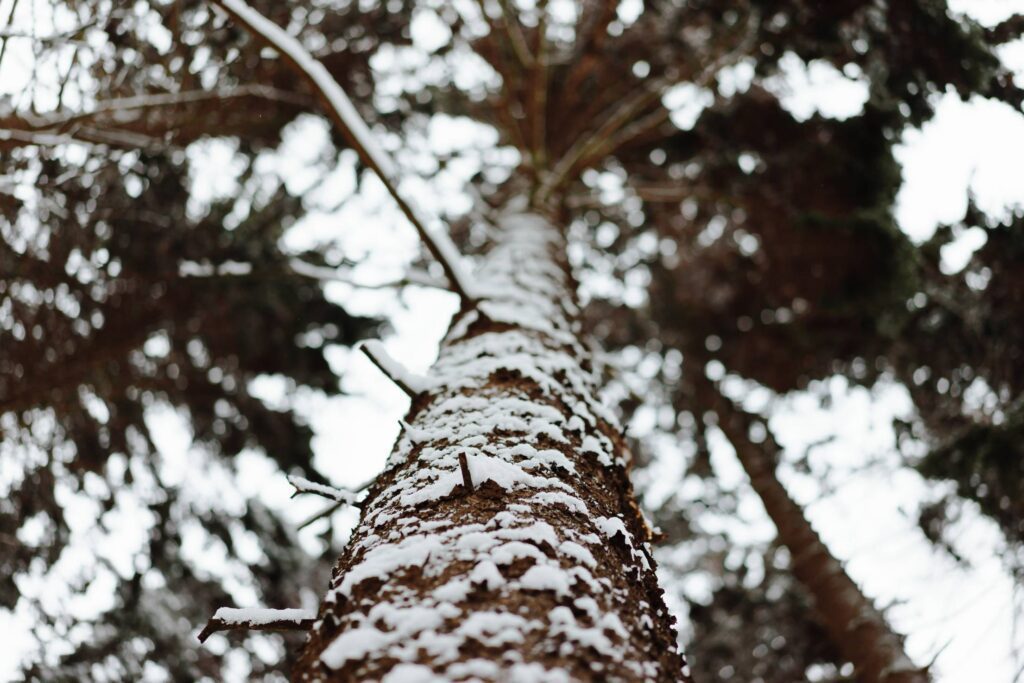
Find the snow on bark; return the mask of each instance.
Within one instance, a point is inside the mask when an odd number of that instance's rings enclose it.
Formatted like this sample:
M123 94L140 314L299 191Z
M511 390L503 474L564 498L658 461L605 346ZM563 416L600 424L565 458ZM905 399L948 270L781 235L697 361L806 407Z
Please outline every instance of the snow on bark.
M538 214L508 213L499 220L499 236L477 275L479 303L456 316L429 377L430 391L417 396L385 470L364 501L363 517L340 561L295 676L300 680L434 680L539 681L602 680L687 681L649 551L649 532L634 501L628 478L628 453L614 417L596 400L597 383L575 319L577 311L559 230ZM468 466L474 488L467 488L459 460Z
M198 635L198 640L203 643L213 633L231 630L308 630L317 616L315 611L295 608L279 609L257 608L240 608L220 607Z
M267 625L279 622L290 622L297 623L307 620L316 618L315 611L299 608L273 609L263 608L238 608L220 607L213 617L227 624L256 626Z

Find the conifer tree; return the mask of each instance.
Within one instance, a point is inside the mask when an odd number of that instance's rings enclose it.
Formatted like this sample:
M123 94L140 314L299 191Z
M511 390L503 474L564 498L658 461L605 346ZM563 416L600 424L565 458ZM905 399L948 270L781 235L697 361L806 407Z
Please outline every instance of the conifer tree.
M0 102L0 164L15 189L0 188L4 219L0 253L0 457L12 463L0 524L15 550L0 557L3 606L21 605L18 580L60 565L71 538L66 491L97 500L100 525L115 524L120 489L144 490L151 539L133 571L94 570L80 584L113 575L117 603L92 625L33 604L41 643L88 631L28 666L30 679L81 679L106 666L110 678L138 679L152 665L181 681L224 674L224 657L188 641L213 608L232 604L226 585L195 567L184 548L191 518L236 561L245 555L243 533L256 533L268 559L247 571L263 603L275 610L218 609L203 631L305 630L277 663L254 656L251 677L288 669L295 679L685 680L683 658L655 570L655 541L680 545L701 535L690 516L704 503L676 495L653 513L663 537L646 522L629 476L652 457L618 426L638 405L658 403L673 415L669 432L696 445L687 473L716 487L708 459L710 432L725 434L778 533L760 586L721 565L711 603L691 605L688 656L695 679L793 680L817 665L819 675L893 682L929 680L929 671L906 656L901 636L833 556L775 472L784 454L763 416L741 408L705 370L711 363L780 397L834 374L867 386L886 376L907 386L918 414L900 438L931 450L906 465L955 486L955 494L921 509L921 531L942 547L949 518L969 500L997 522L1009 541L1008 565L1020 571L1020 372L1020 219L993 221L971 205L963 222L916 246L897 228L892 211L901 176L891 148L904 130L929 120L938 92L997 99L1019 110L1023 98L995 48L1020 36L1019 17L987 29L950 12L945 2L614 2L468 3L142 2L131 10L78 0L54 5L74 30L31 40L35 77L21 97ZM309 211L308 201L259 169L287 126L302 112L317 112L332 123L332 146L355 149L360 170L380 181L419 236L431 276L413 272L399 284L426 283L451 289L461 303L428 375L414 377L371 342L361 350L411 401L388 465L363 492L331 487L312 465L309 431L293 408L274 408L251 388L258 377L282 376L289 385L333 394L339 388L323 349L372 335L378 322L346 313L321 288L356 265L329 249L287 254L281 236ZM239 512L197 504L187 489L165 481L145 416L156 403L180 408L213 467L252 447L264 450L299 491L360 509L360 522L344 548L327 542L319 565L307 561L290 528L252 500ZM517 161L473 178L471 211L447 222L418 207L403 188L403 172L384 149L438 113L489 125ZM847 118L794 114L776 83L794 64L819 66L865 86L864 106ZM210 137L231 141L242 169L230 194L196 210L193 152ZM443 36L410 82L377 89L382 62L401 63L413 20L429 14ZM640 395L607 404L618 383L606 359L642 347L660 364ZM963 272L948 276L939 266L940 248L965 228L982 227L989 240ZM319 610L296 609L298 586L320 587L334 565ZM254 654L274 642L255 633L242 642ZM731 494L719 491L712 503L727 511ZM325 149L322 168L336 164L335 149ZM604 292L585 286L596 273Z

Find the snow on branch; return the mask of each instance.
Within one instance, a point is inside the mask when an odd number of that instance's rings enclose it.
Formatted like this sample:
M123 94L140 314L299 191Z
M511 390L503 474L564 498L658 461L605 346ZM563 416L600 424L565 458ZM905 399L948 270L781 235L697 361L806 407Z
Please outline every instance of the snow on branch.
M477 300L469 276L461 269L459 252L447 234L431 226L432 221L408 198L404 197L398 190L398 170L393 161L379 145L345 93L323 65L312 57L295 38L251 8L242 0L212 0L236 21L277 52L311 84L332 121L359 155L362 161L376 173L403 212L413 225L427 249L443 268L452 289L465 301Z
M356 495L354 492L317 483L296 475L289 475L287 478L289 482L295 489L293 496L301 494L314 494L335 502L355 506L356 504Z
M411 373L388 355L384 348L382 343L376 340L365 340L358 345L360 349L370 360L374 365L408 395L412 397L429 389L430 385L426 378Z
M220 607L198 635L199 642L205 642L208 637L216 632L232 630L309 630L317 618L315 610L298 609L235 608Z
M375 283L362 283L347 277L336 269L311 264L298 258L291 258L288 264L294 273L313 279L328 282L340 282L360 289L378 289L399 288L409 286L416 286L446 290L450 289L449 283L445 280L437 278L422 270L410 269L404 276L397 280Z

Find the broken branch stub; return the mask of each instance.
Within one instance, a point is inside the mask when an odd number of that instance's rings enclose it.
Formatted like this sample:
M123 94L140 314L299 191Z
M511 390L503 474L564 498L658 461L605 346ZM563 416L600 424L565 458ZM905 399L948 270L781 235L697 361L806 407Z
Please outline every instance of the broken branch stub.
M446 232L437 229L438 218L428 215L410 199L399 191L399 172L393 160L380 146L344 91L324 66L311 55L294 37L250 7L242 0L213 0L214 4L226 12L230 17L279 54L311 86L331 120L363 161L379 178L414 228L433 258L441 265L453 291L467 304L475 303L478 297L470 277L461 267L459 251Z
M218 609L214 615L198 635L199 642L204 642L214 633L231 630L270 630L274 631L295 630L308 630L316 620L315 610L299 609L233 608L222 607Z

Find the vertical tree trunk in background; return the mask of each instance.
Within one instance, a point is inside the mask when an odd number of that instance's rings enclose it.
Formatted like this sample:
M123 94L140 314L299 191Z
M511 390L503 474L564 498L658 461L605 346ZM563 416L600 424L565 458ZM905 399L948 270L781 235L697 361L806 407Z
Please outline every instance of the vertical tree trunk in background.
M340 560L294 679L421 681L438 674L450 680L555 681L584 680L687 681L649 551L649 531L635 502L627 471L629 456L620 429L594 396L597 386L576 321L575 288L568 271L562 230L540 214L507 210L499 222L498 234L477 275L480 302L456 315L430 376L430 388L413 399L406 426L384 471L365 502L362 519Z
M717 403L720 427L734 448L741 463L777 530L779 541L789 550L791 557L790 570L813 598L819 621L842 656L854 664L857 680L863 683L926 683L931 677L914 664L905 653L901 636L892 630L883 616L849 576L810 524L802 507L792 499L776 475L776 455L780 449L770 436L761 444L753 443L748 436L752 417L719 395Z

